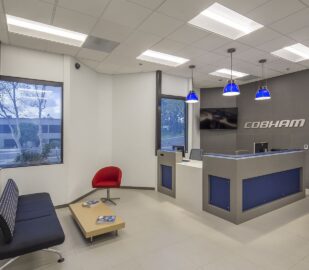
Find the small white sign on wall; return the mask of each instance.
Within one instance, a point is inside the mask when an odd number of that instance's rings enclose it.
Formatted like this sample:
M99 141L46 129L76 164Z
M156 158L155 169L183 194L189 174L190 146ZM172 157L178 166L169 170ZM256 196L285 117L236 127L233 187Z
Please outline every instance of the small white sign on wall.
M245 122L244 127L244 128L249 129L254 129L265 128L263 129L270 128L301 128L305 126L306 120L307 119L293 119L291 120L287 120L267 121L259 121L249 122Z

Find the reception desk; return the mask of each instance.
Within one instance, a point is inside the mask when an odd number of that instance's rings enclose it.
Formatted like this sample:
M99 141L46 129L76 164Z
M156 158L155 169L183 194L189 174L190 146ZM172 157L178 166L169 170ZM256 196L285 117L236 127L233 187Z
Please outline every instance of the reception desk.
M241 223L303 198L305 197L304 180L303 175L305 156L304 150L288 150L282 151L242 155L233 155L207 154L203 159L203 209L206 211L237 224Z
M246 221L296 201L305 197L304 180L303 175L305 160L305 152L302 150L288 150L284 151L279 151L255 154L230 155L218 154L207 154L203 156L203 161L182 161L181 153L158 151L158 191L175 198L176 201L187 208L196 211L206 211L236 224Z
M198 210L203 211L203 176L202 178L203 172L203 162L201 161L189 160L191 161L176 163L176 200L181 204L189 208L194 210Z

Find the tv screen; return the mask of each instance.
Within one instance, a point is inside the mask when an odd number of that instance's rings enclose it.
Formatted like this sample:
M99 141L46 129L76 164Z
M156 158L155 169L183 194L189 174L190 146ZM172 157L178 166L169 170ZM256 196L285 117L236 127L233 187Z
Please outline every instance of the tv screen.
M237 129L238 108L211 108L207 109L203 107L200 111L200 129Z

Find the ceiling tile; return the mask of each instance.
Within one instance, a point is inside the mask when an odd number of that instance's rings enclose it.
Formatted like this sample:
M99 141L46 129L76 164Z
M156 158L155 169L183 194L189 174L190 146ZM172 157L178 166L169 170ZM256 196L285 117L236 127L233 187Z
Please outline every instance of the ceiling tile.
M43 51L47 50L48 46L50 42L45 40L34 38L28 36L20 35L12 33L9 33L9 36L10 44L16 46L21 46L26 48L38 50Z
M96 71L100 73L107 74L113 74L118 71L120 67L119 66L106 61L101 62L98 66L97 65Z
M128 0L126 1L131 2L142 6L150 9L153 10L157 9L165 0Z
M219 54L228 56L229 55L227 51L230 48L235 48L236 50L233 54L233 56L239 55L238 54L250 49L251 47L241 43L237 41L232 41L212 51Z
M246 13L264 4L270 0L255 0L245 1L237 0L239 1L223 0L218 0L215 2L217 2L225 6L226 7L231 9L245 16L246 16Z
M109 0L86 0L88 1L82 0L59 0L58 3L59 6L86 14L91 16L98 17L101 15L104 9L107 5L109 2Z
M142 31L136 30L138 31L133 32L124 43L125 46L135 51L140 53L148 49L157 43L161 40L161 37L148 33Z
M231 40L221 36L215 34L211 34L201 39L194 43L193 42L193 46L199 48L209 51L211 51L223 46L224 45L231 42Z
M42 2L50 3L51 4L55 4L56 0L39 0Z
M240 59L244 61L249 62L254 64L259 65L259 60L264 59L266 59L268 63L269 62L277 60L277 57L276 57L272 55L267 52L253 48L248 50L247 50L238 54L239 55L235 55L235 59ZM267 66L267 63L266 64Z
M290 0L286 1L278 0L271 0L265 4L255 9L247 14L248 17L264 25L265 26L275 22L287 16L292 14L297 11L302 9L306 7L297 0Z
M217 62L222 60L222 59L226 58L226 56L220 55L210 52L203 52L203 54L199 55L196 57L192 57L191 61L196 65L199 67L206 68L207 66L216 64Z
M298 30L290 33L286 35L297 41L298 42L302 42L308 39L309 35L309 27L305 27L303 28Z
M187 44L191 44L196 41L202 39L202 38L207 36L211 34L198 28L192 26L188 24L185 24L179 28L174 32L169 35L168 38L172 40Z
M78 57L78 60L83 64L94 70L96 70L96 69L100 63L100 62L92 60L82 58Z
M305 67L299 64L293 63L279 58L277 59L279 60L268 63L267 64L267 68L269 68L282 73L289 73L299 71L305 69Z
M177 56L184 57L184 58L193 59L202 55L206 53L206 51L189 45L185 47L176 52Z
M119 0L115 1L112 1L105 11L102 18L109 21L122 25L135 28L136 27L141 23L150 15L152 11L149 9L147 9L138 5L128 2L125 0Z
M4 0L4 6L7 14L8 14L24 18L31 20L38 21L43 23L50 24L51 22L52 15L53 9L53 5L52 5L48 3L36 0Z
M261 45L257 46L258 49L263 50L267 52L272 52L274 51L290 45L295 44L295 41L287 37L283 36L282 37L272 40Z
M166 0L160 7L157 11L161 13L175 18L184 22L187 22L197 15L212 4L214 2L210 0Z
M163 40L151 47L151 49L157 51L169 54L172 54L181 49L185 47L186 45L182 43L177 42L169 39L163 39Z
M50 42L47 47L47 50L50 52L60 54L68 55L72 56L76 56L76 55L80 48L78 47L62 44L58 43L54 43Z
M281 33L285 34L293 32L302 28L307 27L309 26L309 8L306 8L287 17L269 26L273 29Z
M85 48L81 48L77 55L77 57L89 60L99 61L103 61L107 56L108 54L104 52L93 50Z
M94 25L96 21L97 20L93 17L77 12L67 9L61 7L57 7L53 23L56 26L83 33L88 34Z
M264 27L256 31L251 34L244 36L238 39L237 41L244 43L253 47L255 47L262 44L272 40L275 39L280 38L282 35L266 27Z
M101 19L96 25L91 33L92 35L106 39L115 41L120 42L124 41L129 35L133 30L133 28L125 26L112 22L104 20Z
M163 37L167 36L170 33L174 31L183 24L183 22L158 13L153 13L139 28L140 30L154 34Z

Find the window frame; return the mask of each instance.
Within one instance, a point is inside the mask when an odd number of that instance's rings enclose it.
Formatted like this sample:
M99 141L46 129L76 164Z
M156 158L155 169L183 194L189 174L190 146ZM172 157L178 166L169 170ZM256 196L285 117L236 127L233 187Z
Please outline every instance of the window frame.
M159 101L159 103L157 107L157 114L160 119L159 120L159 125L157 125L157 150L161 149L161 144L162 140L161 135L161 111L162 113L161 106L161 101L163 98L166 99L182 100L185 104L185 153L188 153L188 118L189 120L188 113L188 105L185 101L186 101L186 98L182 96L176 96L172 95L160 94Z
M34 79L19 77L3 75L0 75L0 80L5 81L13 81L22 83L33 84L43 84L51 86L60 87L61 87L61 110L61 128L60 132L61 136L61 149L60 158L61 158L60 162L56 163L51 163L29 164L20 164L16 165L0 166L0 169L20 168L27 167L41 166L58 165L64 164L64 83L62 82L50 81L46 80Z

